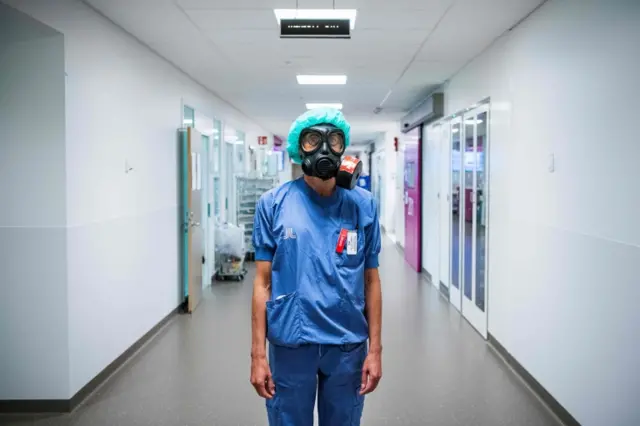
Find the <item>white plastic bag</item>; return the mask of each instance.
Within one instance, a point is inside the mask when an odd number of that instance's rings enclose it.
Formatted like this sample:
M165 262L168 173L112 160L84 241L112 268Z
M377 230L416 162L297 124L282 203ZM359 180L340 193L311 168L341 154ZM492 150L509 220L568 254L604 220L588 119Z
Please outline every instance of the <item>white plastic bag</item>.
M215 239L218 253L230 255L239 258L243 258L245 254L245 237L244 226L236 226L232 224L227 223L216 226Z

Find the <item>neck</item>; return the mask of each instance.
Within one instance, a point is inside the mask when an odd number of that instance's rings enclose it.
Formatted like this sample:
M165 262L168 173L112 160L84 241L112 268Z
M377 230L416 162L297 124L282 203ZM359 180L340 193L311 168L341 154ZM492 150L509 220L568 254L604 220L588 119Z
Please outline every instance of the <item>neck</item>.
M307 184L321 196L328 196L332 195L336 188L336 182L335 178L330 179L325 181L319 178L306 175L304 175L304 179Z

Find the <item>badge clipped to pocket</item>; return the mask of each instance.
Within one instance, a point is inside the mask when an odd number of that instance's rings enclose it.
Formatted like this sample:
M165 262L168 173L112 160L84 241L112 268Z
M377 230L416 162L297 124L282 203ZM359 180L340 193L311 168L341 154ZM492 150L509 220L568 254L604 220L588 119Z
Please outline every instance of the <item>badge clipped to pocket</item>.
M348 231L347 236L347 255L356 255L358 250L358 235L357 231Z

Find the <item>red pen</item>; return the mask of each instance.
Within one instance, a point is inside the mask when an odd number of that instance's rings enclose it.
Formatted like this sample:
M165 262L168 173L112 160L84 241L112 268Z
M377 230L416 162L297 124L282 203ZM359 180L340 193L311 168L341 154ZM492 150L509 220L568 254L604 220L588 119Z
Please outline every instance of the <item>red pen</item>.
M346 229L341 229L341 230L337 244L336 249L336 253L341 254L343 253L344 247L346 243L348 232Z

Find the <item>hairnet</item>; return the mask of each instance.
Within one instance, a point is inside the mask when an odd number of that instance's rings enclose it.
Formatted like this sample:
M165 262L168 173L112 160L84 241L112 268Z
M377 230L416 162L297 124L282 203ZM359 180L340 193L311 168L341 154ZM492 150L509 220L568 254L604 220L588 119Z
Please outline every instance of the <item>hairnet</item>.
M287 140L287 152L292 161L297 164L303 163L299 151L299 139L302 131L306 128L321 124L330 124L335 126L344 132L345 138L345 148L349 146L350 140L350 125L346 120L341 111L331 108L316 108L308 111L298 117L292 124L290 128Z

